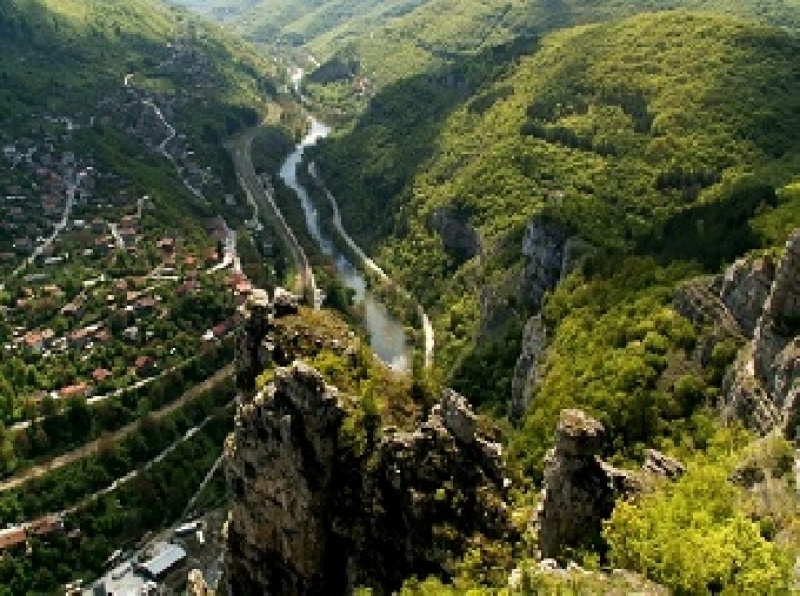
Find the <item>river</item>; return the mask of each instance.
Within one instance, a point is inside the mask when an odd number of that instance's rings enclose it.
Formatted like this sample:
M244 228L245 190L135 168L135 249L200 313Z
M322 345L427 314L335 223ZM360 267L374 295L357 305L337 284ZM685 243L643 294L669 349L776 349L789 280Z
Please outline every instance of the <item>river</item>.
M296 193L301 203L309 232L319 246L322 252L334 260L341 282L347 287L355 291L355 299L357 304L363 305L365 324L373 351L388 365L395 370L409 371L411 362L411 351L402 322L393 316L376 295L368 289L364 276L338 249L334 243L320 227L320 218L306 190L297 177L297 167L301 162L306 149L314 145L318 140L327 136L330 132L329 127L312 117L310 130L283 164L279 174L284 183Z

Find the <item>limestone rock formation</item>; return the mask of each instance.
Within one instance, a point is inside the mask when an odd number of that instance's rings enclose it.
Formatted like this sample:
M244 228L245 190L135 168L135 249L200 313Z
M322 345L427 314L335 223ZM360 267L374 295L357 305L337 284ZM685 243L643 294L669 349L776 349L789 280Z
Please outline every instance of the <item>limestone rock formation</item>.
M555 557L563 553L565 548L574 548L593 543L598 544L603 521L611 515L616 499L637 491L639 487L639 481L635 474L618 470L598 460L605 438L605 430L601 423L580 410L563 410L557 428L555 446L546 457L543 498L538 511L539 547L543 557Z
M537 216L527 226L522 246L522 253L527 259L527 264L523 276L520 290L525 302L537 310L541 307L545 293L553 289L562 277L564 261L565 247L570 236L569 232L560 225L550 222L543 218Z
M522 349L517 361L512 382L512 392L508 409L511 420L516 422L524 415L538 380L537 370L543 358L547 339L546 329L540 313L546 293L553 290L562 279L571 272L593 251L592 247L580 238L571 236L567 229L542 217L535 217L527 226L522 246L522 253L528 259L519 287L519 300L534 310L536 314L527 321L522 340Z
M786 245L785 252L775 271L768 295L762 305L752 336L752 342L743 348L724 382L724 399L721 407L724 418L742 420L750 427L764 434L779 426L789 437L796 436L800 398L800 228L790 236Z
M454 253L465 260L472 258L482 252L482 245L480 237L476 230L470 225L467 217L451 207L441 207L434 212L431 223L434 230L440 235L444 248L447 252Z
M546 349L547 335L546 328L541 315L536 315L527 321L522 340L522 351L516 363L512 380L511 397L508 410L509 416L512 421L519 421L525 413L529 404L530 398L538 380L538 368L541 363Z
M239 392L235 431L226 444L227 474L233 505L228 530L227 576L231 596L258 594L277 595L349 594L359 584L373 588L375 594L386 594L398 588L405 578L414 574L450 574L449 559L463 551L468 539L479 535L501 539L511 534L500 446L481 434L477 418L460 394L447 390L425 420L410 430L380 429L380 415L326 384L320 374L299 361L275 371L274 381L258 392L254 380L271 354L285 357L290 351L291 337L281 337L273 330L272 313L256 296L244 312L245 320L240 344L245 355L238 374Z
M653 449L647 449L645 452L645 458L642 469L645 473L664 477L674 481L685 473L685 467L681 462L658 451Z

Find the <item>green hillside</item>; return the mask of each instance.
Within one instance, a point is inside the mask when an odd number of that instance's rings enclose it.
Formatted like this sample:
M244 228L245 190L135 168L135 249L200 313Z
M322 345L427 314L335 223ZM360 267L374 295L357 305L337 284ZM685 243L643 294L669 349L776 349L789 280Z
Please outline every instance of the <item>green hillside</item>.
M521 35L534 35L560 28L626 17L637 13L684 8L745 17L792 31L800 31L800 4L795 0L771 0L764 2L749 0L649 0L634 3L616 0L587 3L568 0L562 2L519 0L458 1L452 0L397 0L385 1L305 0L297 3L284 0L173 0L179 3L226 22L253 40L271 43L280 40L303 46L323 62L335 58L349 65L348 71L380 85L448 63L460 55L475 53L496 45L506 43Z
M552 34L505 76L491 73L481 90L463 100L480 81L472 60L392 85L373 100L359 122L339 138L325 143L318 155L326 180L343 205L349 229L435 313L439 362L456 386L487 406L503 409L523 325L530 313L518 288L522 267L521 242L527 222L538 213L591 243L596 251L583 274L574 277L551 297L544 313L554 333L549 365L526 431L521 434L526 459L534 468L540 465L558 411L567 404L589 406L621 433L617 449L630 454L665 431L666 412L657 409L644 427L633 418L643 404L659 402L654 393L667 356L685 340L684 324L667 313L675 283L701 271L713 271L751 249L778 245L800 221L797 194L783 189L800 170L800 141L793 133L800 121L800 41L784 32L725 17L675 12L635 17L617 24L586 26ZM436 208L450 207L479 231L484 247L483 255L467 260L455 251L447 252L430 225ZM620 330L635 329L639 340L656 327L664 336L663 352L654 360L618 338ZM501 321L491 334L479 334L487 316ZM674 420L667 426L679 435L681 424ZM688 425L692 410L677 416Z

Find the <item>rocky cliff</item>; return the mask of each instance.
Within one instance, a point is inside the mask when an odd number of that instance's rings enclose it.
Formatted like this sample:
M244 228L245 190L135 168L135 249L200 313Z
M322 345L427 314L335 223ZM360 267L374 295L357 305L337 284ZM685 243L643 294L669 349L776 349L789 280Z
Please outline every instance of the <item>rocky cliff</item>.
M762 301L757 320L751 335L752 339L741 351L724 384L723 416L729 419L740 419L759 432L766 433L778 426L790 438L797 435L798 411L800 407L800 299L800 230L796 230L788 240L784 253L774 273L766 299Z
M601 423L580 410L570 409L562 411L556 431L555 444L547 456L543 491L535 522L538 527L539 547L542 557L553 558L582 547L602 548L602 521L609 518L618 499L630 497L640 491L647 480L654 477L673 480L683 474L684 468L680 462L652 449L647 450L645 460L641 471L619 470L602 461L599 457L606 439L606 431Z
M271 363L285 361L290 350L282 344L292 335L279 332L266 296L258 292L245 310L240 340L239 395L235 431L226 444L227 473L233 504L228 530L227 576L231 595L272 594L349 594L355 586L370 586L377 595L391 592L412 574L451 574L451 563L474 537L506 538L511 531L505 491L507 487L500 447L479 431L478 420L460 395L446 390L424 419L405 430L395 427L382 428L380 397L373 402L346 395L325 382L320 373L299 361L275 370L273 381L258 391L256 379ZM337 348L346 353L349 349L337 341Z
M723 384L723 397L719 406L723 419L740 421L762 434L780 427L790 438L796 434L800 372L800 238L800 230L796 230L787 241L783 255L778 259L770 255L743 258L735 262L721 276L696 280L680 289L675 298L675 309L698 325L712 326L716 336L732 338L742 345L735 363L728 372Z
M540 313L546 293L552 291L561 280L578 266L592 250L591 246L579 238L571 235L567 229L542 217L536 217L527 225L522 244L522 253L526 260L526 265L519 283L519 301L536 313L528 321L524 330L520 355L517 361L512 379L512 390L508 409L510 418L516 422L524 415L538 379L537 370L543 360L547 338L546 328Z

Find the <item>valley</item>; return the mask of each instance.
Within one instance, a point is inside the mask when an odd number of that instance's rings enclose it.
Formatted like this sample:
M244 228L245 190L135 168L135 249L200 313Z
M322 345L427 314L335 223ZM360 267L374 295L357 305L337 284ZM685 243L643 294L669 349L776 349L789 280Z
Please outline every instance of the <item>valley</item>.
M792 0L597 2L374 0L173 0L0 0L0 168L0 594L168 593L219 594L495 595L613 593L793 593L800 581L798 470L800 270L800 6Z

